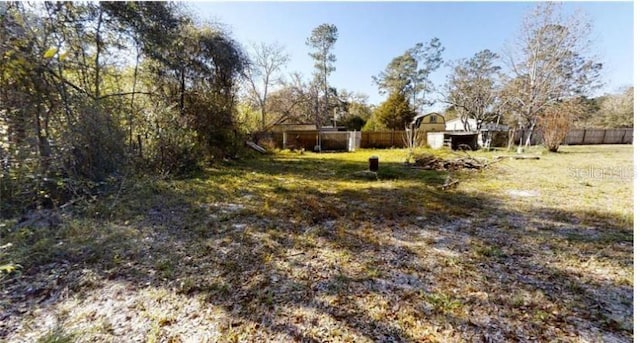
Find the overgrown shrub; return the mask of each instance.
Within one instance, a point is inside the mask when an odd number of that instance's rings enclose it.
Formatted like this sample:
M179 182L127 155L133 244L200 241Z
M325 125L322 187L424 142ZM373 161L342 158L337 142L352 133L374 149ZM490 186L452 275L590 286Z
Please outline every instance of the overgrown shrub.
M232 99L216 91L205 92L205 91L189 93L187 97L189 105L186 109L188 121L197 134L197 140L203 162L210 163L218 159L230 156L235 156L240 148L243 136L237 128L234 112L236 109Z
M571 128L574 118L581 113L583 109L579 102L568 101L559 103L548 108L543 112L539 119L539 125L542 132L543 139L543 143L546 149L551 152L557 152L560 146L563 142Z
M90 195L105 191L112 180L117 180L133 166L146 174L179 175L188 174L217 159L236 155L243 139L234 116L238 80L246 64L243 50L223 29L214 25L197 25L173 3L68 3L64 5L51 3L28 5L18 2L3 4L0 16L0 94L0 165L0 214L16 213L35 207L56 207L72 197ZM123 52L135 51L135 59L124 58Z
M143 165L139 167L143 170L147 169L147 172L158 173L168 175L183 175L198 170L202 167L201 162L201 152L198 148L197 141L197 132L189 127L188 120L172 107L158 110L149 124L145 135L148 139L145 140L147 145L142 147Z
M65 169L71 176L83 178L94 181L103 181L108 176L119 169L125 162L125 134L122 129L109 113L97 103L81 104L78 110L78 119L76 123L68 128L64 139L65 149L63 158L66 162Z

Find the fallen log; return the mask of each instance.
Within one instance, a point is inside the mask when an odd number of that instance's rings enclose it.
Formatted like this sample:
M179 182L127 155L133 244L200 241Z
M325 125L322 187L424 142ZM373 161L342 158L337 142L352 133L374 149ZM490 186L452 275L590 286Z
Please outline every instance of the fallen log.
M503 159L508 158L518 160L539 160L540 158L540 156L523 155L510 155L512 156L506 155L502 155L494 157L494 159Z
M441 186L442 191L450 188L458 184L459 184L460 180L456 179L457 180L453 180L445 182L446 183Z
M250 141L246 141L246 145L252 149L262 154L263 154L267 153L266 149L265 149L257 144Z

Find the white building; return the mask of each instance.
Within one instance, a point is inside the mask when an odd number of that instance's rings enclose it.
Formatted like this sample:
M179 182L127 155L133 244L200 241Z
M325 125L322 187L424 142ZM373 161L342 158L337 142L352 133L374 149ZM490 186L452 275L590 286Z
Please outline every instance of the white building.
M445 131L465 131L464 126L463 120L460 117L446 121L445 126ZM498 124L500 125L490 122L488 123L483 123L482 128L480 128L484 130L495 131L505 131L509 129L508 125ZM475 119L469 118L468 121L469 127L469 131L477 131L477 123Z

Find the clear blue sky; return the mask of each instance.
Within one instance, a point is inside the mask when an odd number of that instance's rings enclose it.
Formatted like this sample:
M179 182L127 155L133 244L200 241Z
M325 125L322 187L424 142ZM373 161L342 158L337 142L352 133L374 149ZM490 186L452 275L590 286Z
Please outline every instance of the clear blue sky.
M309 49L304 43L313 28L323 23L331 23L337 25L339 36L334 52L337 58L336 70L330 77L330 82L333 87L368 94L370 103L376 104L383 100L370 78L384 69L391 59L417 43L428 41L433 37L438 37L445 47L444 60L449 61L471 57L476 52L486 48L502 54L507 43L515 37L525 14L535 7L535 2L192 2L187 5L200 20L222 23L231 31L233 38L245 46L250 42L278 42L284 45L291 58L287 72L299 71L309 78L313 70L313 62L308 55ZM568 14L577 9L584 11L593 24L593 51L604 64L603 80L606 85L596 94L617 92L621 87L633 85L633 2L568 2L563 5ZM444 66L431 77L436 86L443 84L449 69ZM443 105L436 105L433 109L440 109Z

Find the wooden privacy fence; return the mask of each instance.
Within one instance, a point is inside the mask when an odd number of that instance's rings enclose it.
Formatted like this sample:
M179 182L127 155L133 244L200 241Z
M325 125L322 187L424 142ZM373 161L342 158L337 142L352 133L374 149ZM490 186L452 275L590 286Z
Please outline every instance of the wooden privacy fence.
M281 149L290 148L303 148L309 151L313 151L317 144L321 142L322 151L352 151L358 148L401 148L405 146L404 139L405 131L377 131L357 132L341 131L321 132L314 130L312 131L289 131L282 133L272 133L271 137L275 145ZM563 143L565 145L615 144L633 144L633 128L597 129L586 129L571 129ZM492 147L506 147L508 143L509 132L505 131L492 132ZM526 143L527 130L514 130L513 135L513 144L517 145ZM544 143L540 130L535 130L532 136L531 144L536 145ZM428 132L424 132L419 146L426 144Z
M313 130L315 131L286 131L276 137L274 135L274 141L278 141L277 138L280 138L280 148L289 148L302 149L314 151L318 145L324 151L353 151L359 147L361 134L360 132L352 131L335 131L327 132Z
M360 143L360 148L383 148L400 147L404 147L404 139L405 131L367 131L362 133L362 137Z
M569 145L607 144L633 144L633 128L615 128L613 129L572 129L564 140L564 144Z
M351 151L358 148L401 148L405 146L404 139L405 131L372 131L358 132L341 131L337 132L322 132L321 135L322 150L344 150ZM289 148L301 148L312 151L318 143L318 131L288 131L283 133L271 132L271 139L280 149ZM425 145L427 141L427 132L422 132L419 145Z
M608 144L633 144L633 128L594 129L588 128L586 129L571 129L563 142L563 145L585 145ZM509 133L505 131L493 132L492 146L497 147L503 147L507 146ZM514 130L513 144L518 145L521 143L525 144L527 132L526 130ZM531 145L536 145L543 144L543 138L540 130L535 130L532 136Z

